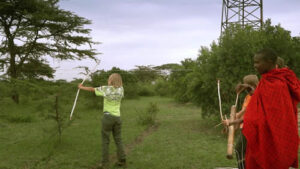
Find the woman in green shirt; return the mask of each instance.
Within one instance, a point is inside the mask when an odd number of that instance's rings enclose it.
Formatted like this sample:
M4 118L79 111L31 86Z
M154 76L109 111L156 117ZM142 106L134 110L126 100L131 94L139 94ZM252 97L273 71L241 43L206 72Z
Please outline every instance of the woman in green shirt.
M121 135L121 127L120 110L121 100L124 95L124 90L122 86L122 79L120 75L116 73L110 75L108 81L108 85L95 88L91 87L86 87L81 84L78 85L78 88L84 90L94 92L96 96L100 96L104 97L103 111L102 126L102 164L97 169L103 169L108 168L109 164L109 151L110 133L112 133L115 142L117 147L118 162L115 164L118 166L126 166L126 158L122 142Z

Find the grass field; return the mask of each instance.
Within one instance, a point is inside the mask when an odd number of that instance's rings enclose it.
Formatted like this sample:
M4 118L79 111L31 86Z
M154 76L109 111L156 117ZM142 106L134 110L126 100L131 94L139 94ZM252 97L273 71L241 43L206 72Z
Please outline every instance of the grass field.
M225 156L226 148L226 137L220 133L221 127L215 128L216 123L208 119L202 119L200 109L192 105L184 105L175 103L172 99L168 98L154 97L143 97L137 100L124 100L122 104L122 119L123 123L122 134L123 140L127 153L128 169L210 169L218 167L232 167L236 166L235 160L227 160ZM16 106L6 109L14 111L10 118L1 118L0 122L0 169L91 169L101 162L101 111L96 109L91 109L86 107L87 103L80 101L75 113L74 119L62 133L61 141L59 141L55 131L56 124L54 120L43 118L38 115L32 116L25 111L33 111L28 107ZM142 126L138 124L138 117L140 112L144 110L151 102L157 103L159 110L157 117L157 124L153 127ZM112 141L110 148L112 161L115 161L115 146ZM19 117L27 117L22 120L13 120L13 117ZM66 110L70 110L72 105L66 105ZM69 111L66 113L65 120L67 121Z
M156 131L146 137L142 143L136 146L134 150L129 155L129 164L131 169L139 169L143 168L148 169L152 168L163 169L163 168L170 169L210 169L222 166L235 166L235 160L226 160L225 156L227 141L225 137L220 132L220 128L216 129L215 124L208 120L202 119L200 109L191 105L179 105L173 102L169 99L162 99L158 101L161 111L158 116L159 122L159 126Z

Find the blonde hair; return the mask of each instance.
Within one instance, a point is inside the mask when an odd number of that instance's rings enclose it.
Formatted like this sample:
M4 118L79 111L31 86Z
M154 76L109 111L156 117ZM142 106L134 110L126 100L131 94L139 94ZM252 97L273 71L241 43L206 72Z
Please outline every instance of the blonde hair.
M108 81L108 85L111 86L116 87L114 88L122 87L123 85L121 75L117 73L114 73L110 75Z
M243 81L244 83L252 86L252 87L256 87L257 86L259 81L257 76L255 75L246 75L243 79Z

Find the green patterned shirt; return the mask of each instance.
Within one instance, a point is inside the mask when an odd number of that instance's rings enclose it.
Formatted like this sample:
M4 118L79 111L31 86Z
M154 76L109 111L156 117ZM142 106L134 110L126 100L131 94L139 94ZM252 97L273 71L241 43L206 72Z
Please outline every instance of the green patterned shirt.
M121 99L122 99L124 95L124 91L123 87L115 88L112 86L103 86L95 88L95 92L96 96L103 96L104 98L103 112L108 112L112 115L116 116L120 116L120 111Z

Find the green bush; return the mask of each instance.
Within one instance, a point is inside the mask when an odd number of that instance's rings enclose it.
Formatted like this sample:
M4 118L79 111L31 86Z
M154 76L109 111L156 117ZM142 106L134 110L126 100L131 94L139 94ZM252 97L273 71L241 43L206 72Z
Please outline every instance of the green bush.
M2 97L0 100L0 108L1 106L0 112L5 112L5 110L10 108L11 106L15 104L11 98L9 97Z
M243 27L239 25L233 25L229 26L219 39L219 43L213 42L209 48L203 46L200 50L198 58L194 60L188 59L181 62L182 66L181 67L182 71L176 71L172 72L170 80L172 85L172 92L176 100L182 102L193 102L201 106L204 116L219 115L219 111L217 85L217 79L221 80L221 94L223 110L225 112L229 112L231 105L234 104L236 95L234 90L237 83L242 81L242 79L245 75L252 74L258 74L253 67L253 57L255 53L264 48L271 48L275 50L279 56L283 58L291 69L298 75L300 74L298 64L300 60L300 39L296 37L291 37L290 32L282 28L280 25L272 26L270 20L267 20L261 29L257 30L249 26Z
M139 91L138 92L139 88L139 85L136 83L131 83L127 84L124 84L124 95L126 99L135 99L139 97L138 93Z
M186 59L183 61L181 61L181 66L177 68L180 71L174 71L172 72L170 77L171 91L176 100L180 102L187 102L192 101L192 97L193 93L190 92L191 89L189 85L190 85L193 79L197 80L193 74L194 74L194 70L196 65L196 63L194 60L190 59Z
M1 113L0 115L1 119L5 120L11 123L28 123L35 122L37 120L35 115L31 113L27 112L8 112L4 113Z
M156 103L153 103L151 102L146 109L147 110L141 111L138 112L139 115L137 120L139 124L144 125L154 125L156 122L156 118L158 111L159 113L159 108ZM137 109L136 111L138 111Z
M146 83L142 83L138 86L140 86L138 90L138 95L141 96L154 96L155 94L155 88L154 90L155 86L154 85Z
M103 97L99 97L97 96L93 93L87 93L90 95L87 97L81 98L81 102L83 102L86 106L88 109L95 110L102 110L103 108ZM73 104L72 102L71 104Z
M2 98L9 97L11 92L11 88L8 82L3 80L1 80L0 83L0 101Z
M160 96L170 96L171 94L171 84L168 80L161 78L159 79L157 79L155 85L155 93Z
M7 120L12 123L30 123L34 121L35 121L35 117L32 115L25 115L19 114L17 115L7 116Z

